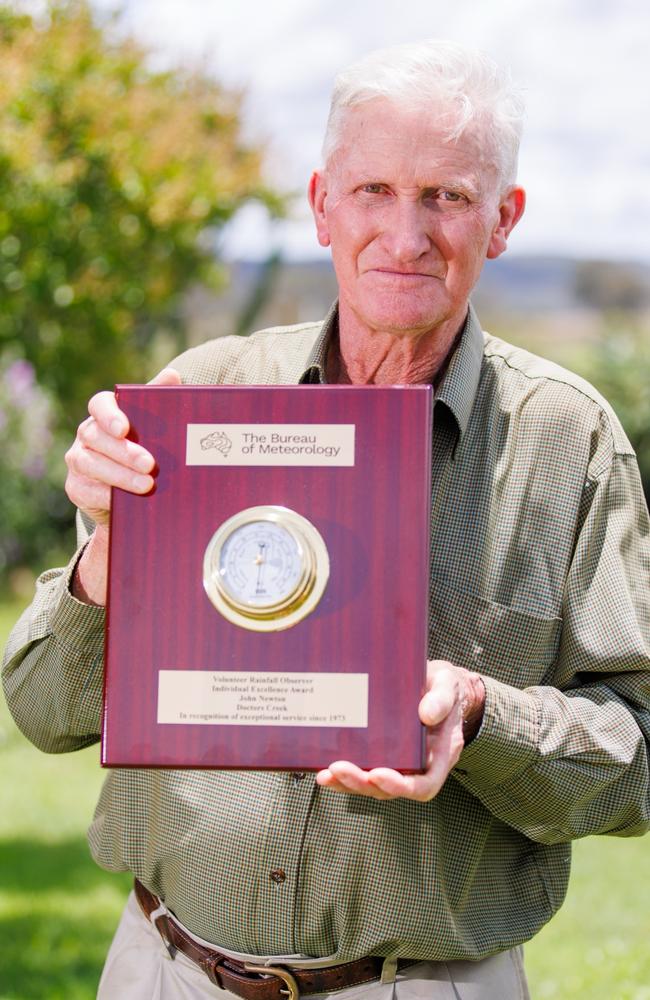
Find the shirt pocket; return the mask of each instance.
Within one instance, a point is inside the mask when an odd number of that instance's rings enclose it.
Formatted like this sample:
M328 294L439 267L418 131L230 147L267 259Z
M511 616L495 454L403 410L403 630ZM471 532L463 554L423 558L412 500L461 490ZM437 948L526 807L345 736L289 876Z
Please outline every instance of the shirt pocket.
M547 618L490 601L467 590L458 588L443 579L433 579L430 590L428 655L430 659L446 659L455 664L495 678L520 689L549 682L557 655L562 627L562 618Z

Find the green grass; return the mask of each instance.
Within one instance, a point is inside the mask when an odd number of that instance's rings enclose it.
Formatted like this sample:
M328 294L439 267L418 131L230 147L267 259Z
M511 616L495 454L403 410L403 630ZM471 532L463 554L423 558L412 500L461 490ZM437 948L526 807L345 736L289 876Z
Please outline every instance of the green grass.
M110 874L99 869L90 858L84 833L92 814L102 780L97 746L71 755L50 756L38 752L17 730L0 698L0 951L0 1000L90 1000L95 997L101 966L131 882L128 876ZM21 609L16 605L0 604L0 646Z
M575 844L572 876L566 901L559 913L526 948L526 962L533 1000L650 1000L650 838L602 838L588 838Z
M0 710L0 984L0 1000L92 1000L104 957L131 880L101 871L90 861L84 831L91 817L102 778L96 747L72 755L48 756L37 752L16 730L3 704ZM533 1000L650 1000L650 839L594 838L575 844L573 873L567 901L557 917L526 948L526 958ZM0 603L0 644L19 612L18 606Z

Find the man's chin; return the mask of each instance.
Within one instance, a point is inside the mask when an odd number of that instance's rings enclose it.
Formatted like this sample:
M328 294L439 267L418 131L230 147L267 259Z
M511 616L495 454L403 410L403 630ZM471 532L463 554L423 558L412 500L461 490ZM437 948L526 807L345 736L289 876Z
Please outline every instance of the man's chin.
M445 302L443 296L437 296L434 301L429 297L400 294L385 295L380 289L374 296L369 296L364 304L366 308L357 312L358 317L367 324L372 331L390 334L396 337L419 337L445 324L451 317L453 310L450 303Z
M402 313L397 315L391 314L377 314L372 317L369 325L371 332L389 335L399 338L417 338L434 331L444 325L448 318L445 314L407 315Z
M351 329L365 331L366 335L375 336L385 335L401 339L418 339L428 334L445 331L452 325L455 331L463 324L467 311L467 302L462 307L448 301L440 295L436 301L418 301L411 297L394 296L386 297L379 294L367 297L363 301L351 302L342 295L339 304L341 322L351 321Z

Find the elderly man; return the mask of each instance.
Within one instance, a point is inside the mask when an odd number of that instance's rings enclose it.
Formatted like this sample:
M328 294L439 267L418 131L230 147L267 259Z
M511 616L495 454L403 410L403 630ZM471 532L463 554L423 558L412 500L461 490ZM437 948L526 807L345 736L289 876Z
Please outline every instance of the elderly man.
M330 245L340 293L338 305L323 322L215 341L187 352L153 381L160 383L432 383L436 391L434 442L428 689L418 711L429 736L426 774L405 776L388 767L364 772L352 762L336 761L317 775L123 769L109 773L89 835L93 856L106 869L132 871L138 880L107 960L99 991L102 998L217 997L220 987L250 1000L333 992L494 1000L528 997L519 948L555 913L567 889L571 839L593 833L640 835L649 824L650 637L648 520L632 451L610 408L585 381L482 332L468 301L485 259L500 256L524 208L524 191L514 183L522 107L507 81L489 59L447 43L428 42L373 54L338 77L321 167L310 180L309 195L320 245ZM99 393L68 455L68 494L81 510L82 546L66 569L44 574L34 602L14 631L6 654L5 683L11 710L28 736L46 751L72 750L99 739L109 487L145 494L153 485L154 456L127 439L128 423L111 393Z

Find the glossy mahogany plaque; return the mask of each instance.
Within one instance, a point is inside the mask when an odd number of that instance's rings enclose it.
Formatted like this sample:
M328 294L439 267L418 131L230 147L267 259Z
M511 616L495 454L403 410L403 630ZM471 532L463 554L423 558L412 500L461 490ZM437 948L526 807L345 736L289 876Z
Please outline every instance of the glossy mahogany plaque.
M385 765L407 772L423 770L424 734L417 713L426 671L432 393L431 387L240 386L119 386L118 398L132 425L132 435L156 456L158 468L155 490L145 498L113 490L102 756L104 766L142 766L316 770L338 759L351 760L365 768ZM258 633L229 622L214 608L203 587L203 558L207 546L218 527L240 510L260 505L280 505L294 510L317 528L329 552L330 576L320 603L303 621L283 631ZM335 673L368 675L368 720L364 727L158 722L158 687L160 670L293 674ZM233 424L355 425L354 465L342 466L186 465L187 425Z

